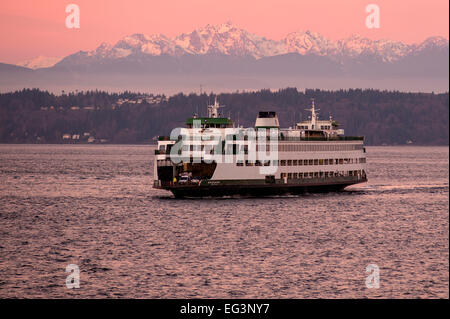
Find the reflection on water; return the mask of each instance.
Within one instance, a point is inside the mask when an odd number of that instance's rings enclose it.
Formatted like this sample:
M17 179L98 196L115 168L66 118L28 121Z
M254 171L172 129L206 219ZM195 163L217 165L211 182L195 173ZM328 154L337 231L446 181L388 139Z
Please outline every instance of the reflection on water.
M152 188L152 160L154 148L149 146L17 145L0 145L0 297L83 297L180 298L314 298L375 297L384 298L449 297L449 224L448 147L368 147L368 183L352 186L346 192L295 196L277 196L268 198L174 199L170 193ZM80 288L71 290L65 288L65 269L68 264L77 264L81 270ZM380 269L380 289L367 289L365 284L367 264L377 264Z

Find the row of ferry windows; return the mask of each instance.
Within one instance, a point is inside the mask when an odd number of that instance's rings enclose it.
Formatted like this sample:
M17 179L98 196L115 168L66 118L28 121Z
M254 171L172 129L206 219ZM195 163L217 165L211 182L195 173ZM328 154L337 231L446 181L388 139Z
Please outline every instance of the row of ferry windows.
M315 151L313 152L322 151L344 151L359 150L363 149L363 145L359 144L327 145L300 145L278 144L278 151L283 152L291 151L300 152ZM183 145L182 148L183 151L205 151L205 145L194 145ZM270 151L270 144L264 145L256 145L256 151L263 150ZM248 153L249 145L240 145L241 151L246 154ZM227 145L229 152L232 152L233 147L237 147L232 144ZM207 145L209 150L211 150L215 147L212 145Z
M366 158L342 158L338 159L315 159L293 160L278 160L272 161L272 166L297 166L320 165L328 165L351 164L366 163ZM271 162L267 161L263 162L258 160L254 161L246 160L245 162L241 161L237 161L236 165L239 166L247 166L269 166ZM168 159L166 160L157 160L158 166L171 166L172 162Z
M321 125L320 128L322 130L329 130L331 129L331 125ZM309 129L308 125L301 125L297 128L302 129Z
M341 151L362 150L364 145L360 144L348 144L328 145L330 144L324 145L320 145L316 144L314 145L302 144L298 145L294 144L290 145L291 144L282 144L278 145L278 151L286 152L289 151L299 152L302 151Z
M366 163L366 158L341 158L339 159L315 159L293 160L286 160L272 161L272 165L277 166L289 166L324 165L330 165L349 164ZM248 160L245 161L245 166L269 166L269 162L262 163L261 161L257 161L253 162ZM238 166L244 166L244 162L239 161L235 164Z
M323 178L341 176L360 176L363 174L365 174L364 170L352 170L350 171L340 171L320 172L316 172L294 173L281 173L280 177L283 179L285 178L290 179L314 178Z

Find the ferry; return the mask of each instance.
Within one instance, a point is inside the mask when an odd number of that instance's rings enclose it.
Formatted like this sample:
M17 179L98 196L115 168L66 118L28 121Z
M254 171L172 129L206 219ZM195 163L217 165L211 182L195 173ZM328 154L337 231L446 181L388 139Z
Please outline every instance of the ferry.
M186 127L173 130L170 136L160 136L155 154L154 165L154 188L170 191L176 198L191 197L214 197L240 195L249 196L264 196L320 192L339 191L350 185L367 182L366 167L366 153L363 136L345 136L344 131L330 115L329 120L319 120L318 113L313 101L310 109L311 115L308 120L299 122L293 127L281 128L276 113L271 111L263 111L258 114L254 126L250 128L236 127L230 118L221 116L219 112L220 105L216 99L213 105L207 105L208 117L194 116L186 120Z

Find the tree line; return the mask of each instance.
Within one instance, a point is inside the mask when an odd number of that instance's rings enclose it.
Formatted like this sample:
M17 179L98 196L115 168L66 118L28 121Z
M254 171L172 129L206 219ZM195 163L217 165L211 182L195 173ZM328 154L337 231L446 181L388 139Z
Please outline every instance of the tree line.
M173 128L185 125L185 120L195 114L206 116L206 106L214 101L215 94L211 93L176 94L166 98L157 103L149 103L145 100L135 103L142 94L138 92L109 93L102 91L88 91L64 93L58 95L37 89L24 89L20 91L0 94L0 143L64 143L63 135L89 133L90 136L112 143L154 143L156 135L169 135ZM320 119L328 119L330 115L338 122L347 135L365 136L367 145L402 145L408 143L419 145L449 145L449 93L405 93L407 92L354 89L331 91L320 89L300 91L295 88L287 88L276 91L264 89L260 91L223 93L217 95L218 101L226 107L220 109L223 117L229 117L237 124L247 127L253 126L259 111L277 111L281 127L292 127L297 122L307 119L311 112L304 110L311 106L311 99L315 100ZM116 103L121 99L125 101L120 104Z

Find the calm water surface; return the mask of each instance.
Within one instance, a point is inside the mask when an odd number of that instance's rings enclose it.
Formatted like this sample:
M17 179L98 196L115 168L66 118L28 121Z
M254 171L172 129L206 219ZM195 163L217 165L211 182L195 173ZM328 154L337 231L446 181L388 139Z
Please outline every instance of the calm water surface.
M153 146L43 145L0 145L0 297L53 298L75 297L80 298L254 298L363 298L410 298L449 297L449 147L368 147L368 183L351 187L339 193L263 198L237 198L177 200L165 191L152 189ZM377 264L380 270L380 289L368 289L365 284L367 264ZM67 264L78 264L81 274L79 289L66 289Z

